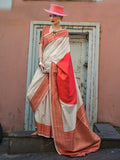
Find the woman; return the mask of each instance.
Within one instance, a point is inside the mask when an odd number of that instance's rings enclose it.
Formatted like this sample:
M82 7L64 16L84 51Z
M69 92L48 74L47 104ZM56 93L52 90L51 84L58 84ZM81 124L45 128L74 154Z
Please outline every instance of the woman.
M90 129L82 99L74 75L70 53L69 36L68 31L60 26L60 22L63 16L67 16L63 12L64 7L53 4L51 4L50 10L44 10L49 13L50 19L52 26L44 26L40 42L39 55L40 59L39 66L28 89L28 95L27 95L34 113L35 115L35 123L38 131L32 135L38 134L47 137L53 137L56 149L59 154L71 156L83 156L89 153L94 152L98 150L100 146L100 138L94 133Z

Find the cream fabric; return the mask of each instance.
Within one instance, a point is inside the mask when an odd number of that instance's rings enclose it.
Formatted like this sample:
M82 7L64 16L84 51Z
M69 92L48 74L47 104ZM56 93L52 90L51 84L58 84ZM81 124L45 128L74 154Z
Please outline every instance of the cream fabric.
M60 100L62 109L62 115L63 123L64 131L66 132L74 130L76 128L76 124L77 112L80 107L80 105L81 107L83 103L80 92L78 86L77 81L75 78L76 83L77 99L77 104L73 104L69 105L71 104L66 104Z
M31 99L39 87L41 83L45 76L46 75L42 73L40 68L38 67L34 75L31 83L28 89L27 93L27 97L30 101Z
M52 125L51 120L51 116L50 101L50 92L49 89L47 93L38 107L35 113L35 117L36 121L42 124L49 125L49 126Z
M59 61L64 57L66 53L70 52L69 37L63 37L61 38L60 38L52 42L45 47L44 52L43 59L43 63L44 63L46 67L48 72L49 72L50 67L51 63L52 62L56 63L55 64Z

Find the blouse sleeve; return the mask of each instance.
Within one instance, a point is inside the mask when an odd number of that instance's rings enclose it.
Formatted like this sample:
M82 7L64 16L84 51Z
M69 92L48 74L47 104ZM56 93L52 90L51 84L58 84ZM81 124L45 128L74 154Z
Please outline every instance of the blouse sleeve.
M43 44L44 40L44 34L45 36L47 26L45 26L42 31L41 37L39 43L39 44Z

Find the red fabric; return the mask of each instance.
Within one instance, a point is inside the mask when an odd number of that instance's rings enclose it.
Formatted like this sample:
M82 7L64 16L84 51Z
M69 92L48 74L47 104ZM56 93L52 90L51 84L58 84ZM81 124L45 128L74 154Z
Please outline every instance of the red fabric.
M77 102L76 86L75 84L74 75L73 69L72 62L70 54L70 52L66 54L62 60L60 60L57 64L58 68L57 81L58 91L60 98L64 103L71 104L76 104Z

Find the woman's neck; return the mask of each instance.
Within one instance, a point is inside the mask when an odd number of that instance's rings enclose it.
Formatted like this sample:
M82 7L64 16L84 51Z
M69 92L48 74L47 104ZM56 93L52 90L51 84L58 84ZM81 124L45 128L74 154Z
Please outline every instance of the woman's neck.
M55 24L57 25L52 25L52 29L55 30L59 30L61 28L60 24Z

